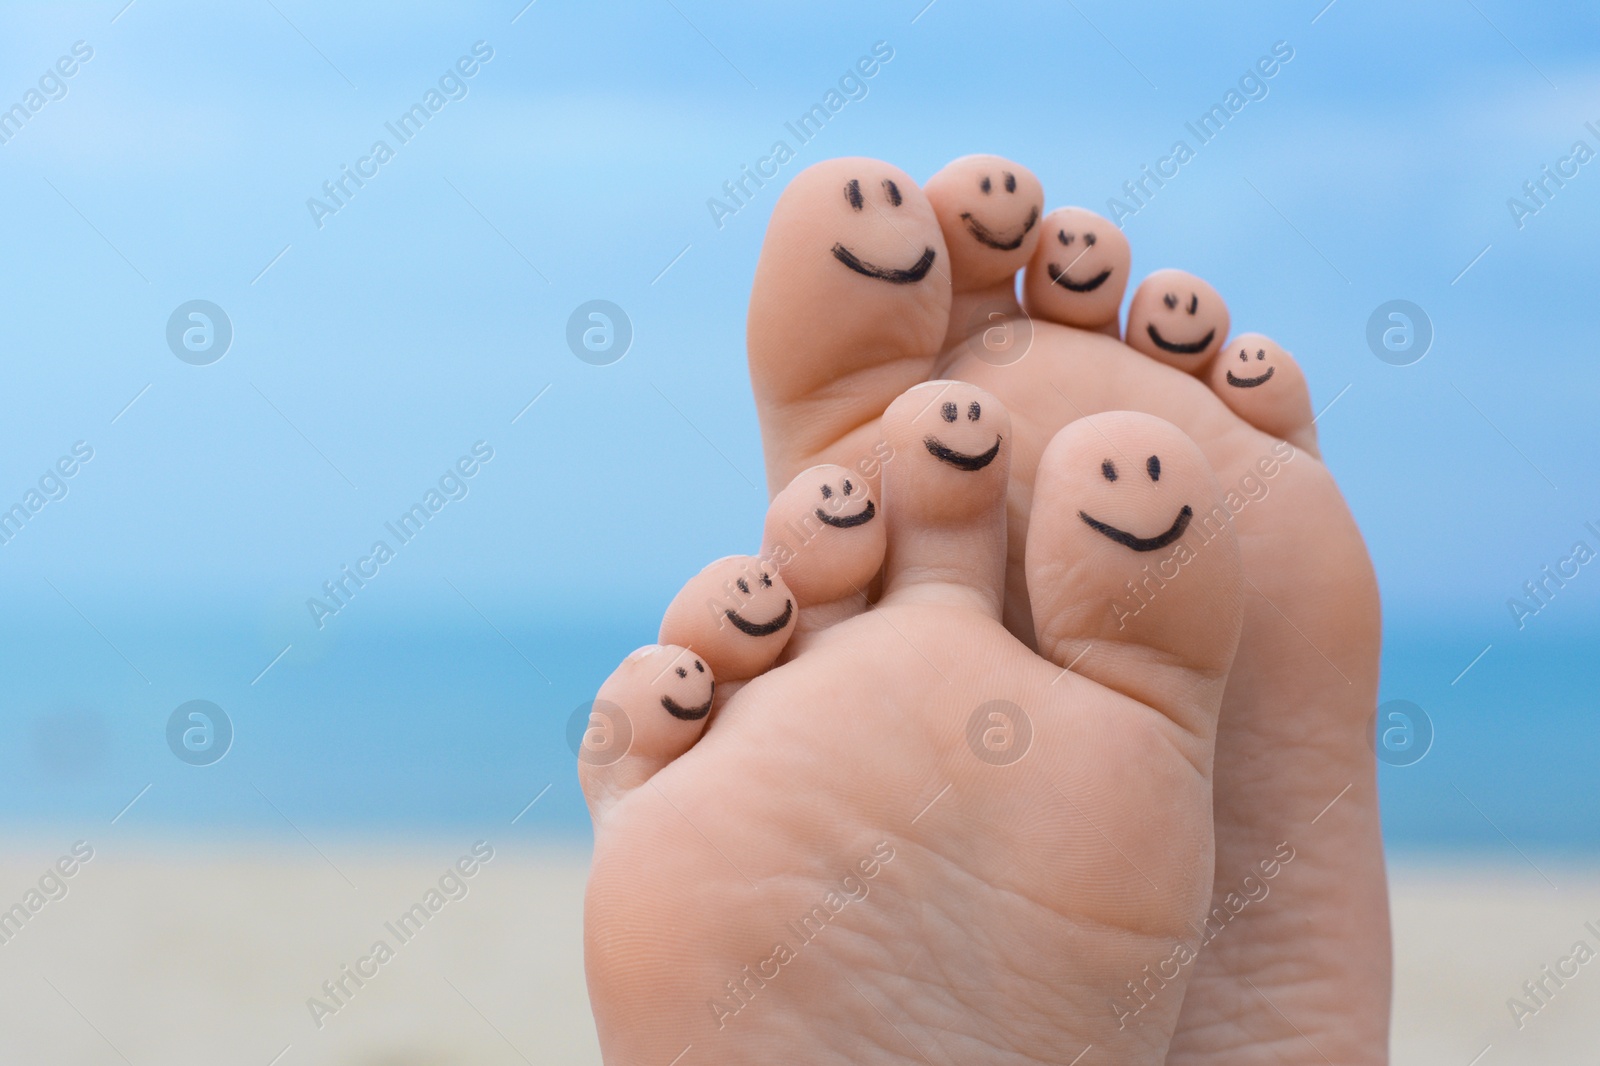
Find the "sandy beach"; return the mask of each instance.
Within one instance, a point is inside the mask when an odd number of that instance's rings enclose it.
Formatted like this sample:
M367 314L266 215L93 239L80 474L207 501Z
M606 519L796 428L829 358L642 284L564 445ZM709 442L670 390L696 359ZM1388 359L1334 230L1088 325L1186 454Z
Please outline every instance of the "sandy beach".
M582 974L581 917L586 858L582 851L463 839L372 848L290 845L251 849L168 845L106 846L83 862L67 837L58 844L11 847L0 871L0 907L43 901L20 928L0 927L0 1062L20 1064L211 1066L223 1062L261 1066L441 1066L445 1064L598 1063ZM1600 868L1397 862L1393 871L1397 990L1393 1047L1396 1063L1425 1066L1498 1066L1589 1062L1600 1041L1600 964L1567 963L1580 939L1600 950L1600 892ZM1513 996L1538 1009L1515 1020L1507 1002ZM1542 1002L1531 1000L1522 983L1543 980ZM1558 986L1541 968L1577 970Z

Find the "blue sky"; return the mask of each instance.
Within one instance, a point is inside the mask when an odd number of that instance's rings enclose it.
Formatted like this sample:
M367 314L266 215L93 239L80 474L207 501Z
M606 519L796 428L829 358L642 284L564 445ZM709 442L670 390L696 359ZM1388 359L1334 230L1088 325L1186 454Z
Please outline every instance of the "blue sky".
M755 546L765 494L743 352L744 307L763 228L779 188L772 183L718 228L706 203L881 41L894 56L782 173L844 153L883 156L923 180L953 155L997 151L1034 168L1051 203L1100 209L1280 41L1294 53L1254 99L1126 224L1138 273L1178 265L1209 278L1229 300L1237 327L1273 334L1308 368L1325 450L1364 528L1380 572L1391 631L1436 641L1437 664L1407 690L1463 691L1448 679L1486 645L1529 651L1546 678L1569 668L1549 647L1594 621L1600 577L1586 568L1521 632L1505 601L1600 525L1592 307L1600 160L1587 163L1519 227L1506 202L1583 141L1600 151L1594 9L1476 0L1382 6L1359 0L1196 9L1102 3L735 6L686 0L622 4L317 5L294 0L217 5L116 0L0 8L0 108L10 107L82 40L94 53L0 150L0 497L10 506L80 440L95 454L0 553L0 592L23 719L82 714L135 791L143 774L116 753L154 743L169 708L201 694L272 721L323 670L350 693L372 693L385 631L462 633L473 682L527 695L544 722L594 688L606 656L653 636L654 613L704 560ZM320 632L303 605L481 440L495 453L428 527ZM440 112L320 228L306 204L479 43L493 52ZM204 367L175 359L164 336L173 309L198 298L223 307L235 333L225 358ZM592 298L624 307L635 337L621 362L593 367L566 348L567 316ZM1422 306L1436 335L1420 363L1392 367L1364 339L1371 312L1393 298ZM36 813L73 801L39 770ZM611 634L578 655L561 642L578 630ZM1506 686L1539 706L1539 673ZM556 768L547 730L522 742Z

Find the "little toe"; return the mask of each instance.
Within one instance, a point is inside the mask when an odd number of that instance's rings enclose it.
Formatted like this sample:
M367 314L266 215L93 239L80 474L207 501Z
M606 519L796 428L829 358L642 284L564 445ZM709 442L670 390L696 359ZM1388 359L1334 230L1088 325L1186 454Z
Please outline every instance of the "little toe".
M1076 421L1059 432L1045 449L1037 474L1024 562L1040 652L1059 664L1154 707L1197 735L1210 736L1242 622L1242 572L1236 538L1218 481L1197 445L1173 424L1143 413L1111 412Z
M1225 347L1208 372L1209 385L1228 407L1243 420L1266 433L1289 442L1316 457L1318 452L1308 385L1303 372L1294 358L1273 340L1259 333L1247 333L1239 336Z
M1215 288L1196 276L1180 270L1164 269L1152 274L1141 283L1130 302L1126 333L1126 344L1151 357L1192 374L1203 374L1227 337L1230 313Z
M747 324L749 362L766 452L770 488L775 492L797 472L824 458L853 464L877 438L876 418L898 393L929 375L948 324L951 296L945 243L929 199L908 175L887 163L865 158L839 158L815 164L795 177L775 205L755 273Z
M1082 207L1066 207L1050 212L1042 221L1037 249L1028 265L1023 284L1023 308L1032 317L1073 327L1119 336L1118 315L1131 271L1131 249L1124 232L1104 217Z
M996 398L976 386L958 381L935 381L918 386L899 396L884 414L883 427L892 454L883 471L883 494L888 540L885 568L885 598L974 606L996 619L1000 618L1007 544L1005 507L1011 446L1009 413Z
M753 556L729 556L711 563L685 585L665 611L660 630L660 643L683 646L703 658L718 679L727 682L745 681L761 673L775 662L795 630L797 607L792 593L772 562Z
M768 510L763 537L762 557L775 563L799 606L802 632L834 623L866 609L869 588L882 566L886 544L885 523L868 480L848 468L826 464L803 470L773 501Z
M715 678L703 658L683 647L654 644L631 653L601 687L591 707L590 718L578 751L580 782L596 823L620 796L637 787L691 747L701 735L715 695Z

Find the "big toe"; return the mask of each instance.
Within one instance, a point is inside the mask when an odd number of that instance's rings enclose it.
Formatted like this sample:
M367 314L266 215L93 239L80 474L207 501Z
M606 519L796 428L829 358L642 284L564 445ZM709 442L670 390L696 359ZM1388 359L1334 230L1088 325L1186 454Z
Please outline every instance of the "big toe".
M1242 573L1237 542L1219 484L1198 446L1178 428L1156 417L1134 412L1112 412L1077 421L1059 432L1046 447L1037 474L1024 562L1040 652L1059 664L1161 711L1194 734L1210 736L1242 624Z
M927 378L945 332L951 299L946 247L932 205L917 184L900 169L870 158L840 158L819 163L798 174L779 198L771 218L754 279L748 318L748 359L762 425L770 487L775 492L800 470L822 460L856 466L876 440L877 418L899 392Z

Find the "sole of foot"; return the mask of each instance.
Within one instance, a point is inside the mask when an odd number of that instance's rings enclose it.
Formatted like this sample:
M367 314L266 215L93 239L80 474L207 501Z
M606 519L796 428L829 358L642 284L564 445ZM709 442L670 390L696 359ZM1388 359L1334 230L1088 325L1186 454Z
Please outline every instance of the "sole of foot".
M1243 585L1234 530L1191 520L1223 505L1224 493L1200 449L1173 425L1143 413L1118 413L1062 429L1038 456L1026 563L1037 652L1002 625L1007 559L1006 511L1016 430L1004 404L973 384L941 380L909 388L882 412L883 455L871 478L841 466L806 468L773 501L760 554L721 560L690 580L666 611L658 643L633 654L600 689L594 712L623 743L585 745L578 766L597 832L585 913L586 971L607 1062L1067 1063L1090 1047L1107 1062L1163 1063L1180 1013L1187 973L1174 974L1136 1017L1109 1008L1206 918L1212 876L1211 769L1217 717L1243 617ZM1147 537L1191 552L1182 581L1125 627L1105 611L1140 570ZM881 572L882 592L870 598L863 585Z

